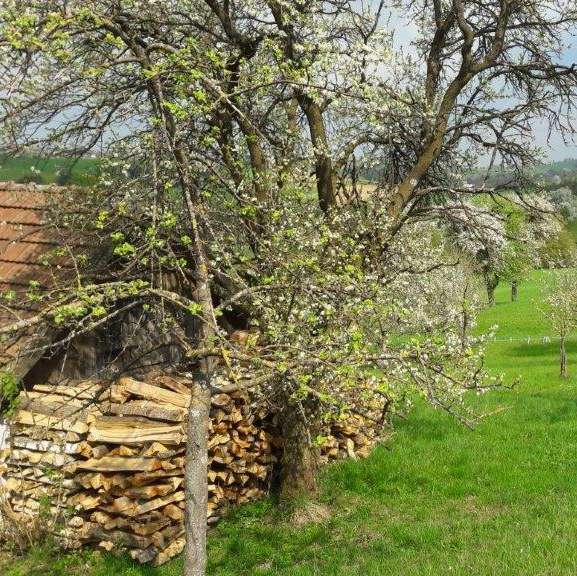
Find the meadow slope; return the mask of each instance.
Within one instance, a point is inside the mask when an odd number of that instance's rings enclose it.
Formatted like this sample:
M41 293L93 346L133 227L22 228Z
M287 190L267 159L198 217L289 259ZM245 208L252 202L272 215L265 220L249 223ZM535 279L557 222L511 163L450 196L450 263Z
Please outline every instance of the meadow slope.
M52 183L79 185L89 185L94 183L99 173L99 167L98 160L91 158L72 159L68 158L45 158L34 156L6 157L0 156L0 181L33 182L41 184L54 184Z

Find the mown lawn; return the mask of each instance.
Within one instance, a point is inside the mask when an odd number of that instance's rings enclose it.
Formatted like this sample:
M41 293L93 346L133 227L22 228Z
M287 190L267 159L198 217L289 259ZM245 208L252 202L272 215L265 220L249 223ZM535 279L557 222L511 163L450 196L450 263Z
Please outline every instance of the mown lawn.
M539 272L520 287L519 302L510 303L507 285L498 289L496 306L482 314L480 329L499 323L498 338L520 338L524 340L493 342L488 348L487 363L492 372L503 373L506 383L522 378L513 391L505 390L470 399L479 414L486 414L474 431L465 429L447 416L420 405L407 420L398 422L394 439L363 462L342 462L325 471L321 500L332 511L329 521L293 526L268 501L237 510L210 533L210 575L349 576L444 576L448 575L535 576L574 575L577 571L577 343L570 343L570 380L559 380L556 345L540 340L550 332L538 313L539 282L545 272ZM0 573L10 576L68 575L103 576L170 576L180 574L180 560L159 569L139 567L124 559L86 553L53 560L42 550L24 560L10 563Z

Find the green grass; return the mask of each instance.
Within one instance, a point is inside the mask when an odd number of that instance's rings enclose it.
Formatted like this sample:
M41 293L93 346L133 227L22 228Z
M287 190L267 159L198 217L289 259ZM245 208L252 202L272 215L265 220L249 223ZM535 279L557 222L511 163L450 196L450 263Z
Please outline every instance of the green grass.
M0 181L33 182L44 184L56 183L65 184L86 185L94 182L98 174L98 160L91 158L83 158L75 160L67 158L42 158L34 156L4 157L0 156Z
M518 289L518 302L512 304L510 296L510 285L506 284L500 285L496 292L496 302L493 308L482 311L478 319L478 331L482 333L488 332L492 326L499 326L495 334L496 339L528 337L542 337L551 335L551 331L548 327L545 319L540 311L541 292L546 275L551 273L546 271L533 271L528 279L520 283ZM491 350L489 354L491 362L499 358L499 351ZM492 353L496 351L496 358Z
M478 413L487 415L472 432L445 415L419 405L407 420L398 422L394 439L363 462L346 461L325 470L321 500L330 507L333 516L326 522L294 527L267 501L237 510L212 531L209 539L210 575L347 576L543 576L574 575L577 571L577 352L577 343L570 346L570 379L562 382L557 375L557 352L554 344L512 342L492 342L487 355L488 368L511 382L520 375L521 383L512 391L503 390L470 399ZM128 560L90 554L46 560L46 551L39 552L4 569L5 576L75 575L96 576L173 576L181 573L180 559L158 569L138 567ZM499 323L498 337L541 336L550 333L537 311L539 279L550 272L539 272L520 287L519 302L510 303L507 285L497 289L497 306L481 314L480 329Z
M568 230L572 233L576 240L577 240L577 220L571 220L566 223L566 226Z

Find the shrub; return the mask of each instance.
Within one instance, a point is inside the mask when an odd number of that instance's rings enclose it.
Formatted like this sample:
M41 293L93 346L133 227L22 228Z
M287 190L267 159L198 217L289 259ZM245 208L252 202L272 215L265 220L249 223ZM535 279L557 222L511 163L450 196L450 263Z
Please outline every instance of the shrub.
M0 412L8 412L14 405L15 400L18 395L20 386L17 378L12 373L4 371L0 371Z

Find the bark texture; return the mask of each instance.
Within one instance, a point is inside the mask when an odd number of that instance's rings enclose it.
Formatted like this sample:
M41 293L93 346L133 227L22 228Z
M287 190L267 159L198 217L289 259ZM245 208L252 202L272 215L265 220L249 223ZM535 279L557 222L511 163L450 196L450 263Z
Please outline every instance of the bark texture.
M194 388L188 413L188 423L185 468L185 529L186 539L184 569L184 576L204 576L206 571L207 556L206 551L206 518L208 494L208 485L206 472L208 464L207 448L210 405L210 391L206 374L202 374L201 378Z
M323 212L328 212L336 203L335 176L333 163L329 150L327 131L321 108L313 99L306 95L302 94L298 94L297 99L307 119L315 156L315 172L319 205Z
M319 430L318 406L315 401L296 402L294 400L287 403L281 415L281 429L283 440L283 453L281 461L280 486L280 500L282 504L290 503L301 496L314 494L317 490L317 481L320 451L314 441Z

